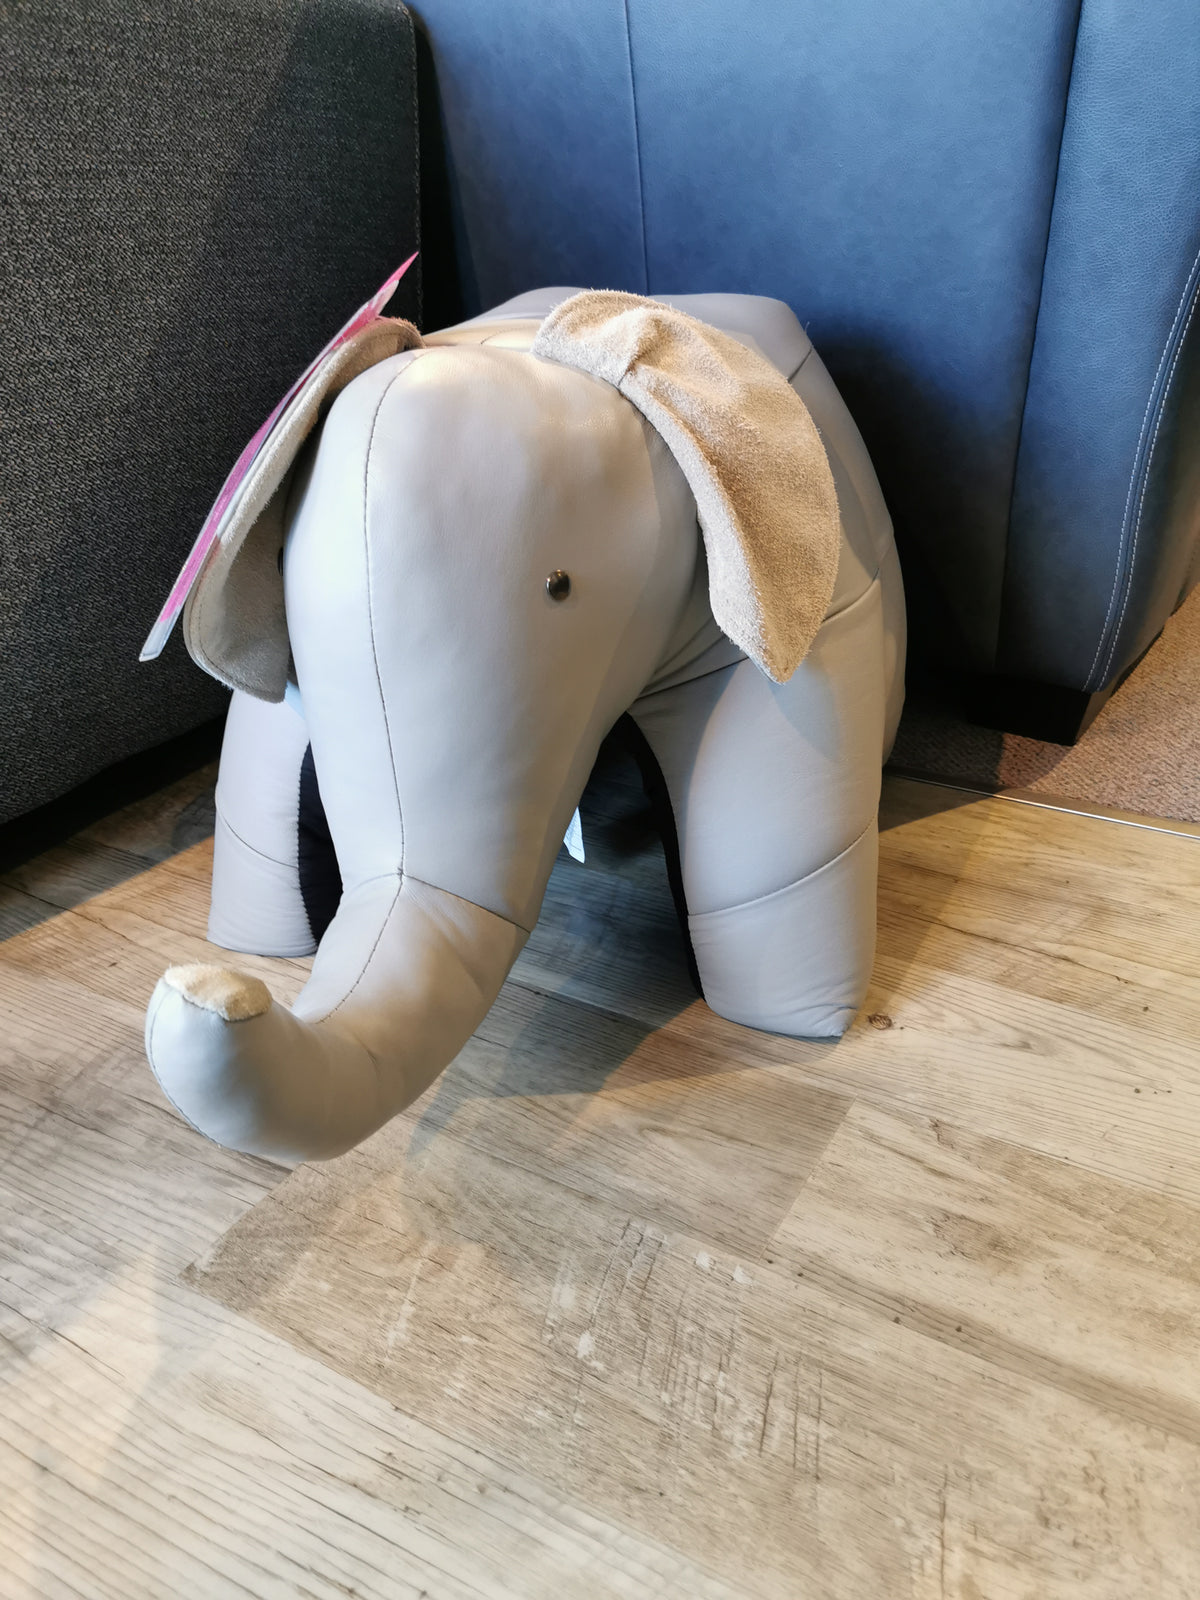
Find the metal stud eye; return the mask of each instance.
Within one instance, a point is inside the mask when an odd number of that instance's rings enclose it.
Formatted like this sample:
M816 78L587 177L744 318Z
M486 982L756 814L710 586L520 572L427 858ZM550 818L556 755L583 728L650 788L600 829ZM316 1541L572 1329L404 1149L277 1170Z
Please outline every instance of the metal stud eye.
M546 592L552 600L561 601L567 598L571 589L571 580L568 574L561 569L557 569L548 576L546 583Z

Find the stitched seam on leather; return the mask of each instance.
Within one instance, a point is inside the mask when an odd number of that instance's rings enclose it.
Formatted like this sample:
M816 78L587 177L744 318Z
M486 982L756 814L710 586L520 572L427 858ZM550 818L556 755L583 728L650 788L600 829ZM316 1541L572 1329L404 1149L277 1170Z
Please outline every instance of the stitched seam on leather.
M743 652L738 659L707 670L691 678L682 679L658 689L647 691L637 697L629 708L629 714L634 716L634 708L644 704L657 696L675 691L703 681L709 677L725 672L731 672L742 665L748 658Z
M429 883L425 880L418 879L410 875L408 881L426 888L435 894L447 896L484 913L518 930L527 936L531 936L532 930L512 919L455 892Z
M368 522L369 479L375 434L382 409L393 387L403 379L416 363L411 361L391 379L379 399L372 419L364 467L362 511L365 570L371 650L385 728L397 811L400 827L400 860L397 869L402 879L404 871L406 836L394 755L394 749L386 698L383 689L376 644Z
M827 861L780 888L732 905L698 913L689 913L689 925L736 912L764 903L787 894L796 888L830 869L854 851L875 825L877 818L877 811L857 837L847 846Z
M789 384L793 382L813 353L813 347L810 342L809 348L796 367L788 376L787 380Z
M636 87L632 48L632 41L629 8L629 0L623 0L631 99L631 104L637 173L643 266L643 293L649 294L648 252L641 141L637 107Z
M346 1004L363 980L381 941L402 892L403 885L401 880L381 922L375 939L353 983L331 1009L318 1018L308 1018L304 1019L307 1024L314 1025L325 1022L334 1015ZM372 1062L378 1072L378 1064L371 1054Z
M386 872L361 880L354 885L352 893L356 893L363 888L371 884L393 878L397 880L397 890L388 912L389 917L399 896L405 882L419 885L438 895L443 895L461 902L515 928L529 936L532 930L510 918L506 917L492 909L458 894L453 891L431 884L426 880L419 879L409 873L402 879L396 872Z
M1125 505L1123 513L1113 584L1093 659L1088 674L1089 683L1095 671L1106 639L1119 583L1123 559L1125 534L1145 432L1158 383L1170 344L1169 335L1151 387L1136 442Z
M528 936L532 931L516 921L459 894L417 878L411 874L406 874L404 881L414 884L418 884L436 894L447 896L468 905L516 928ZM352 888L355 893L367 885L394 878L400 881L396 872L385 872L356 882Z
M1120 615L1110 637L1109 649L1102 673L1102 678L1107 676L1111 669L1127 610L1135 567L1140 530L1158 437L1178 362L1185 345L1200 297L1198 284L1193 287L1190 310L1177 341L1174 354L1159 399L1153 432L1143 465L1137 515L1134 526ZM1189 283L1195 271L1195 265L1189 277Z
M1021 412L1014 449L1007 515L1004 530L1004 545L999 587L995 637L993 641L992 662L994 670L999 660L1004 620L1004 603L1011 547L1013 510L1020 470L1021 449L1044 294L1046 273L1050 255L1054 215L1062 166L1062 155L1065 141L1084 0L1077 0L1075 24L1071 47L1071 67L1068 73L1060 123L1054 184L1048 209L1036 311L1034 318L1021 405Z
M705 679L720 672L733 670L749 659L744 653L738 661L725 663L690 678L686 678L640 694L632 704L639 705L660 694L668 693ZM881 568L877 568L866 588L860 594L837 610L828 613L821 623L822 629L827 623L845 616L854 609L870 599L873 591L881 584Z
M713 620L710 616L699 621L691 635L676 648L667 659L670 660L687 653L701 636L708 632ZM715 646L710 645L701 649L697 654L696 659L700 658ZM650 680L657 676L660 669L656 669ZM721 670L718 667L709 671ZM729 642L726 635L721 636ZM745 659L744 652L741 658ZM707 672L701 676L709 675Z
M315 1026L328 1021L347 1003L364 979L402 894L405 880L401 878L398 882L396 891L381 922L377 935L355 981L331 1009L318 1017L304 1019L307 1026ZM512 926L529 937L531 930L476 903L415 878L408 878L409 883L420 884L438 894L447 894ZM382 873L378 878L363 880L363 884L377 881L381 878L395 875ZM372 1064L378 1069L378 1064L371 1054ZM360 884L355 886L356 890L364 885Z
M861 604L869 600L872 590L881 584L881 564L876 567L867 586L859 595L848 601L838 609L828 612L821 625L844 616Z
M1191 296L1194 313L1196 290L1200 285L1193 283L1200 261L1199 250L1187 276L1178 307L1169 329L1145 408L1131 467L1130 479L1122 522L1112 589L1096 648L1086 682L1090 685L1095 675L1109 630L1125 564L1125 552L1130 512L1140 465L1144 462L1144 469L1147 480L1153 449L1143 459L1143 446L1156 396L1159 400L1159 411L1154 432L1156 438L1163 405L1169 388L1170 379L1160 393L1159 383L1172 347L1175 343L1181 319ZM1105 671L1111 663L1120 630L1119 624L1112 636ZM1123 619L1128 598L1128 581L1121 612ZM1180 338L1176 351L1176 360L1184 342ZM1132 559L1127 578L1132 579ZM1190 312L1186 324L1190 326L1191 316Z
M344 895L348 896L371 884L393 879L400 884L400 875L396 870L375 874L368 878L359 880L354 883L351 889L344 891Z
M270 855L256 848L238 833L218 806L215 810L216 817L222 822L226 829L244 848L263 860L284 867L293 867L294 863Z

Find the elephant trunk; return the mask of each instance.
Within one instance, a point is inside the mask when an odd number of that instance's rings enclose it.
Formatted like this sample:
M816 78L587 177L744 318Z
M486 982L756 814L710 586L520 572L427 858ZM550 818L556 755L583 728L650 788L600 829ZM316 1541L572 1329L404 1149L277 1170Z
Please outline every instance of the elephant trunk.
M527 932L489 910L412 878L389 875L363 883L346 896L320 947L311 979L292 1011L272 1000L260 980L216 966L174 967L158 982L146 1019L146 1049L158 1081L178 1111L197 1129L224 1146L280 1161L332 1158L360 1142L418 1096L454 1058L484 1018L527 937Z

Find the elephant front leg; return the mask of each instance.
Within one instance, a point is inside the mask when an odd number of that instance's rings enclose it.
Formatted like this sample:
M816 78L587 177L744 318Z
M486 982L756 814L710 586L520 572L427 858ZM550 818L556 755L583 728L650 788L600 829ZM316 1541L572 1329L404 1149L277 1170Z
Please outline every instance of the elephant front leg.
M808 657L787 684L774 684L747 660L641 698L631 712L662 771L675 816L689 932L704 999L721 1016L754 1027L801 1037L837 1037L846 1030L864 1000L873 965L876 921L877 827L886 696L880 592L876 583L855 603L826 620Z
M297 700L272 704L235 692L227 717L217 786L212 891L208 931L210 941L229 950L283 957L311 956L335 911L342 891L337 862L320 803L307 728Z

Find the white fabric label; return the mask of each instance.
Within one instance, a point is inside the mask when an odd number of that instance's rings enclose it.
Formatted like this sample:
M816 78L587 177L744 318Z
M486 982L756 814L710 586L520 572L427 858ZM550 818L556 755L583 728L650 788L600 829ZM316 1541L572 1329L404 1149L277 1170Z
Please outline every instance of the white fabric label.
M581 863L585 861L585 854L580 813L577 807L564 837L564 843L570 855L577 861Z

